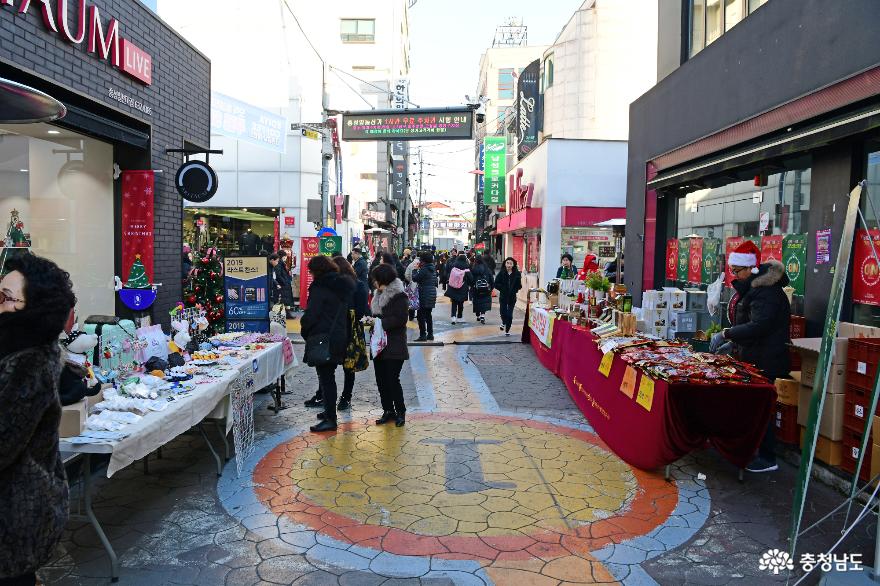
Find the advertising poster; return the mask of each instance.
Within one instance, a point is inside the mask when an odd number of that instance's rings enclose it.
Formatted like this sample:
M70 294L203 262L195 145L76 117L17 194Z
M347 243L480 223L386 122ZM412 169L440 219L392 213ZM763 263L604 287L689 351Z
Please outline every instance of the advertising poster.
M678 259L676 277L678 281L686 282L688 280L689 264L689 256L690 238L679 239L678 248Z
M732 251L740 245L745 239L744 237L727 237L725 244L725 259L728 258ZM732 283L735 277L731 271L729 266L725 261L725 286L732 287Z
M679 241L676 239L668 239L666 249L666 269L665 273L667 281L675 281L677 274L678 251Z
M484 144L485 170L484 175L484 205L505 205L506 201L506 137L485 137Z
M767 262L770 260L776 260L782 262L782 257L783 235L774 235L772 236L764 236L761 241L761 263Z
M795 288L795 294L800 295L804 295L806 260L806 252L807 234L793 234L785 236L783 240L782 257L782 261L785 267L786 273L789 278L791 287Z
M123 171L122 176L121 242L122 254L122 281L128 282L132 268L138 256L146 272L146 279L149 284L153 284L154 256L154 171Z
M711 238L705 238L702 244L703 250L703 254L701 278L702 283L707 285L717 280L720 270L720 261L719 257L721 242L719 239Z
M286 136L287 122L286 118L217 92L212 92L211 101L211 128L212 132L283 154L286 150Z
M319 245L320 253L326 256L332 256L334 252L342 252L342 236L329 236L327 237L321 237Z
M874 247L880 255L880 230L873 229L869 232L865 230L857 230L855 239L852 290L853 302L871 305L880 306L880 269L872 251L871 242L873 240Z
M226 316L227 331L248 331L269 332L269 281L268 262L266 257L234 257L224 259L225 316ZM235 322L248 322L243 324Z
M699 284L701 282L703 258L703 245L704 243L702 238L690 238L689 259L688 282L695 284Z
M816 265L830 264L831 250L831 228L820 230L816 231Z
M312 258L321 254L319 242L320 239L316 237L303 237L301 241L300 295L299 304L302 309L306 309L308 300L308 287L312 284L313 280L311 273L307 270L308 264Z

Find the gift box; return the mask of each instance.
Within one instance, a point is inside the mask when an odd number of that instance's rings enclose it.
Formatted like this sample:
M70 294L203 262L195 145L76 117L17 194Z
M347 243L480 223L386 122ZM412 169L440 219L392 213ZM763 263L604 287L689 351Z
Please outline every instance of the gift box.
M787 405L792 405L797 406L799 403L799 397L800 385L799 381L792 379L783 379L779 378L775 380L775 385L777 393L777 401L782 404Z
M707 292L695 289L686 289L687 300L685 309L689 311L707 311Z
M845 408L845 394L826 394L823 409L819 422L819 434L833 441L841 440L843 435L843 423ZM802 386L799 393L797 424L805 426L807 422L811 397L813 389Z
M680 290L676 290L672 291L668 291L669 297L669 309L676 311L682 311L686 309L687 301L687 292Z
M696 313L688 311L680 311L672 310L669 315L669 327L673 328L680 332L696 332L698 328L698 321Z
M72 405L62 407L61 419L59 425L59 437L63 438L79 436L85 428L85 422L88 417L89 401L84 399Z
M643 312L642 318L648 328L655 327L669 327L669 313L667 309L645 309Z

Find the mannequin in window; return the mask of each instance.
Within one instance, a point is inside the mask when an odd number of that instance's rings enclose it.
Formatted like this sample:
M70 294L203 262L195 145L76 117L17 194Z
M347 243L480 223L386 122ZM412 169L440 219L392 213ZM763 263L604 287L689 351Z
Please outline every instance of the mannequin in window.
M248 228L239 238L239 251L242 255L253 256L257 255L260 246L260 237L253 233L251 228Z

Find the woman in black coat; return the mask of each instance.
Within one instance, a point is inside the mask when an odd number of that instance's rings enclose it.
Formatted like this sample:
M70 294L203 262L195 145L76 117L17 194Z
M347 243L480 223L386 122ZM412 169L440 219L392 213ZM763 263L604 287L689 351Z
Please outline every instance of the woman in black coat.
M462 253L457 258L452 261L449 267L449 283L444 295L452 300L451 309L451 322L455 324L462 319L464 301L465 302L468 298L470 287L473 282L473 277L471 273L470 266L466 256ZM452 285L456 278L456 274L461 278L461 285L457 287Z
M358 279L354 268L349 262L341 257L335 257L333 260L342 276L351 279L355 289L349 309L355 311L355 319L359 322L364 317L369 315L369 306L368 302L369 292L367 285ZM355 380L355 370L344 369L344 387L337 408L340 412L350 408ZM358 330L362 331L362 326L358 325ZM353 324L349 324L349 330Z
M69 275L51 261L26 253L8 260L4 268L9 271L0 281L0 401L4 413L0 420L0 560L0 584L36 584L36 570L49 561L54 548L61 538L68 516L68 486L59 451L59 425L62 411L58 395L58 384L62 366L58 339L76 302Z
M424 252L419 255L419 266L412 274L412 280L418 285L419 305L417 316L420 334L416 341L434 341L432 312L436 304L438 283L437 274L433 262L433 255L429 252Z
M406 331L408 320L409 301L402 280L398 278L392 266L383 264L373 270L371 276L376 285L376 292L372 300L371 309L373 316L381 318L382 325L387 337L387 344L374 359L374 368L384 414L375 423L381 425L395 419L397 428L405 425L405 414L406 410L400 376L404 361L409 359Z
M482 256L476 255L474 259L474 264L471 271L472 275L471 295L474 313L477 317L477 320L485 325L485 314L491 311L492 297L492 293L494 285L494 276L484 262Z
M517 301L517 292L522 289L521 274L517 266L516 260L509 256L504 262L502 269L495 278L494 289L499 290L499 302L501 318L502 322L501 329L505 331L505 335L509 336L512 325L514 309Z
M335 372L337 366L344 363L349 337L348 309L353 303L354 284L350 278L340 275L336 264L327 257L320 254L309 261L308 270L312 273L314 280L310 287L307 308L301 320L301 332L308 348L311 337L324 334L329 336L331 361L325 365L315 365L319 380L319 387L323 396L324 416L322 423L311 427L311 432L334 431L337 425L336 407L337 391Z

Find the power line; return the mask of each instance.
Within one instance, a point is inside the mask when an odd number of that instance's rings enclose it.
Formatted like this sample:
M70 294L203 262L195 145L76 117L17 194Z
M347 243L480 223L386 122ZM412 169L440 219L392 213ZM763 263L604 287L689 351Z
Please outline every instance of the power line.
M334 71L340 72L361 82L390 96L394 95L394 92L376 85L342 69L336 68L328 64L328 68ZM406 98L405 102L419 108L420 106L407 99Z
M361 94L358 90L353 87L343 78L338 74L336 69L331 67L332 72L337 76L340 80L344 84L363 100L372 110L376 108L368 101L366 97Z
M288 11L294 20L301 32L303 36L318 58L322 64L326 64L326 62L321 55L309 38L289 4L287 0L282 0Z

